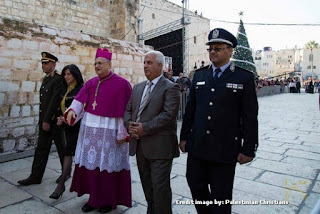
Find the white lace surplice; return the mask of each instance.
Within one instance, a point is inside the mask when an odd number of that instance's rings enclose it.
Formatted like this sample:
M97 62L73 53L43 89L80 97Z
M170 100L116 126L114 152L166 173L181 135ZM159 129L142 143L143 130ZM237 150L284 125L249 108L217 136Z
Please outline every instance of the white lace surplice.
M67 110L72 109L74 110L77 116L76 121L82 118L80 117L83 115L80 128L74 160L80 167L83 166L89 170L93 170L99 166L100 171L107 170L109 173L114 172L118 172L123 169L130 170L129 157L129 143L117 144L116 139L124 139L128 135L123 123L123 118L114 118L97 116L87 112L83 112L83 104L76 100L75 99Z

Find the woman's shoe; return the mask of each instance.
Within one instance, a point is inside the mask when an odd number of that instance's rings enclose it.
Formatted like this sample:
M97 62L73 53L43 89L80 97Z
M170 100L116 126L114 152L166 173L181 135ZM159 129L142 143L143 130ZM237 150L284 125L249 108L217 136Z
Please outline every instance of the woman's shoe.
M65 187L62 192L58 193L55 191L48 197L54 199L60 199L58 198L62 197L63 194L65 190Z
M90 212L94 210L95 208L89 205L88 201L82 208L82 211L85 212Z

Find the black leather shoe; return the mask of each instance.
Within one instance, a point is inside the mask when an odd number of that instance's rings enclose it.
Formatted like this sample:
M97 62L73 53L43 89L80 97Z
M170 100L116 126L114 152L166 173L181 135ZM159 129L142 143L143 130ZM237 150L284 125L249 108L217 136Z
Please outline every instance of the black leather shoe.
M100 208L99 207L98 212L103 213L107 213L111 211L112 211L112 207L110 206L104 206Z
M82 211L85 212L90 212L94 210L95 208L89 205L88 202L82 207Z
M60 175L58 179L57 178L56 183L60 183L61 179L62 179L62 175ZM69 175L67 176L65 181L66 181L72 176Z
M35 178L29 177L28 178L23 180L19 180L18 183L23 186L28 186L34 184L40 184L41 182L41 180Z

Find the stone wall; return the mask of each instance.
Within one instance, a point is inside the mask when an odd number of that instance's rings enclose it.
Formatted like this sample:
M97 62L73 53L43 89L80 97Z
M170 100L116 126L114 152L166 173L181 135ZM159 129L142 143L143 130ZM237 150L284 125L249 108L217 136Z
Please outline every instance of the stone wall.
M138 12L138 0L114 0L110 1L110 37L117 39L122 40L133 42L137 42L137 32L138 24L137 26Z
M4 17L12 19L21 20L31 23L34 23L43 26L49 26L61 29L67 29L80 32L89 33L92 35L98 35L104 37L109 37L109 1L105 0L88 0L84 1L80 0L0 0L0 17Z
M70 30L60 30L55 28L43 27L36 24L31 24L1 17L0 20L0 154L5 154L32 148L36 142L39 105L39 89L44 75L41 69L41 64L40 60L42 51L47 51L52 53L58 57L59 61L56 68L60 72L65 65L73 63L79 67L86 81L95 75L94 67L93 65L95 53L97 47L106 47L114 53L112 63L115 72L134 84L145 80L143 69L143 56L150 47L112 39L108 39L90 35Z

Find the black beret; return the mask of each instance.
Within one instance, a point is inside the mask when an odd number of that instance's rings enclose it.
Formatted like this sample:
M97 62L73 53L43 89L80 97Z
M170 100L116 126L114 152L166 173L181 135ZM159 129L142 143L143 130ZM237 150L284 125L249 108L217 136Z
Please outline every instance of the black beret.
M58 60L58 58L51 54L47 52L42 52L41 55L42 57L41 62L49 62L47 61L57 62Z
M208 36L208 41L206 44L206 45L210 45L212 43L225 43L231 45L234 49L237 45L237 40L235 36L226 30L221 28L216 28L212 30L211 31Z

